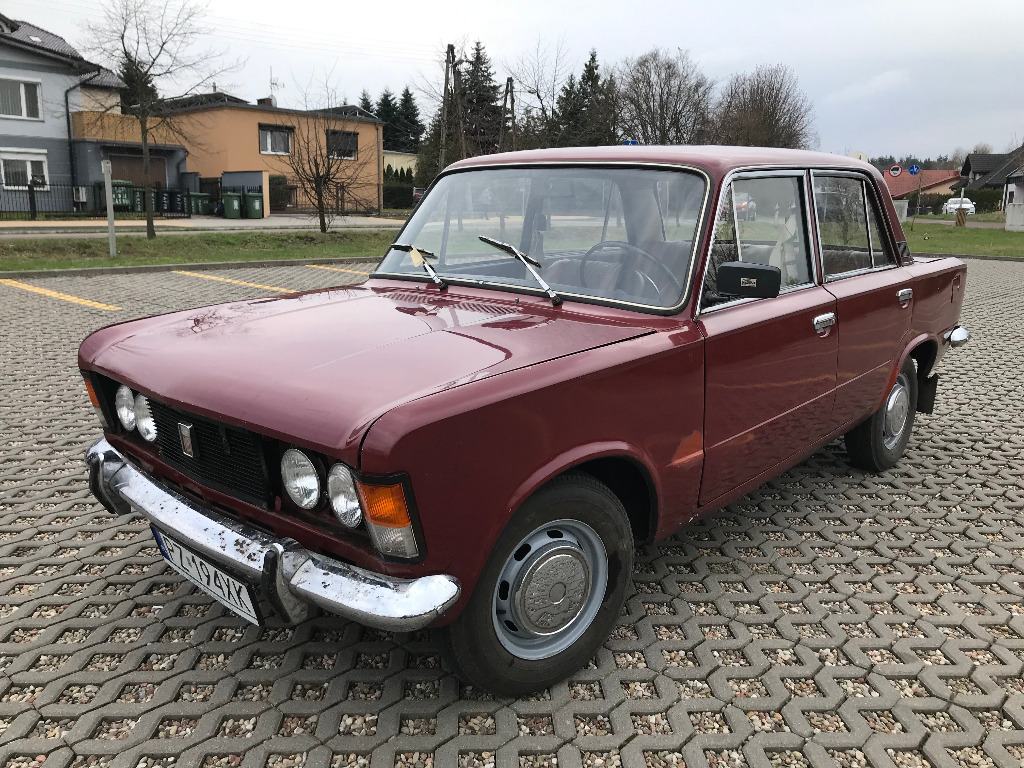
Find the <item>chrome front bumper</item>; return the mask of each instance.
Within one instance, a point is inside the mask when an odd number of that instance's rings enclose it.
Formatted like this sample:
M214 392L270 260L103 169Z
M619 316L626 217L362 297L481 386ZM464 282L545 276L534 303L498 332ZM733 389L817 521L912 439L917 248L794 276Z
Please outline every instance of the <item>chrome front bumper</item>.
M375 573L310 552L291 539L279 539L192 502L137 470L103 438L89 448L86 458L90 471L90 489L107 509L118 514L141 513L159 529L246 582L256 585L282 618L291 625L306 619L313 605L365 625L392 631L412 631L429 625L455 603L461 593L458 581L449 575L431 575L413 579L395 578Z

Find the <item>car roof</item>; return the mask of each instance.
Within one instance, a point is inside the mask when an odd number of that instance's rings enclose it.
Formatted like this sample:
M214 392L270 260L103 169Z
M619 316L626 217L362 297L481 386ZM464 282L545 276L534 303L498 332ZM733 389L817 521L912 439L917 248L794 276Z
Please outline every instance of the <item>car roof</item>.
M797 168L836 168L865 171L878 178L879 172L868 163L846 156L802 150L771 148L703 145L658 146L618 146L545 149L502 153L469 158L450 165L447 170L463 169L473 167L543 163L628 163L686 165L702 168L715 177L720 178L734 170L753 167Z

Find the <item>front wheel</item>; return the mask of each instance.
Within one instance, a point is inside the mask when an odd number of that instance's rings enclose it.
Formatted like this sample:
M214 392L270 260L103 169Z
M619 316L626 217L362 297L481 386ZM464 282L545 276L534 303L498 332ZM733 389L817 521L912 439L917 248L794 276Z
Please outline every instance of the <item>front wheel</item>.
M588 475L572 474L558 477L523 504L503 530L463 612L454 623L440 630L441 645L449 664L462 679L496 693L517 696L550 686L582 666L603 642L620 613L632 571L633 539L626 513L619 499L604 485Z
M889 469L895 465L904 453L912 431L917 405L918 382L915 361L908 357L880 409L864 422L845 435L845 442L849 458L852 464L867 471L878 472Z

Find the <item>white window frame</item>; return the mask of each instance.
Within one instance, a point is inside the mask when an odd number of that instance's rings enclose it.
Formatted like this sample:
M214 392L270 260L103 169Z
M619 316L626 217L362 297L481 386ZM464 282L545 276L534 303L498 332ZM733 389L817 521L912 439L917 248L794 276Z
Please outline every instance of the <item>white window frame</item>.
M26 120L40 122L44 121L42 86L42 81L29 78L20 78L0 77L0 81L13 82L18 84L21 97L21 115L12 115L0 114L0 119ZM31 84L36 86L38 117L31 117L27 115L27 102L25 88L25 84Z
M272 127L264 125L258 128L259 135L260 153L266 155L288 156L292 154L293 140L293 132L283 127ZM286 152L276 152L271 149L272 144L271 133L285 133L288 137L288 144L289 150ZM268 140L269 144L265 147L263 141L264 130L267 132Z
M4 189L28 191L28 185L8 185L4 174L3 161L9 160L24 161L30 163L34 161L43 163L43 174L45 181L44 186L36 186L35 191L46 192L50 190L50 183L47 154L47 150L42 150L18 148L0 148L0 180ZM29 177L31 173L31 165L28 165Z

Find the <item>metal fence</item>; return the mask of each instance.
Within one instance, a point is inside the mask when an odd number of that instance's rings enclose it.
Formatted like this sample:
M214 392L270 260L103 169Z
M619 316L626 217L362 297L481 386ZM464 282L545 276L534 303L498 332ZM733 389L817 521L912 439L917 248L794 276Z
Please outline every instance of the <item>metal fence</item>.
M27 187L0 187L0 219L19 220L65 220L106 217L106 198L104 184L74 186L70 185L30 183ZM112 199L115 216L120 219L144 219L148 210L152 210L155 216L163 218L189 218L194 213L206 213L200 207L201 197L184 190L167 188L151 189L147 192L145 188L116 181L112 187Z

